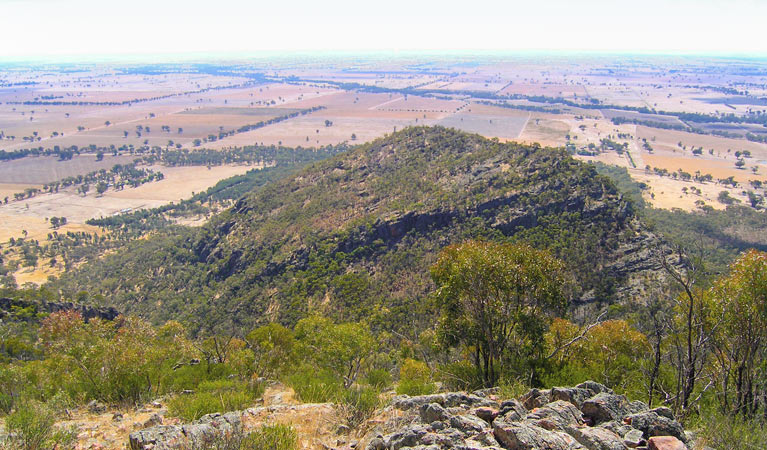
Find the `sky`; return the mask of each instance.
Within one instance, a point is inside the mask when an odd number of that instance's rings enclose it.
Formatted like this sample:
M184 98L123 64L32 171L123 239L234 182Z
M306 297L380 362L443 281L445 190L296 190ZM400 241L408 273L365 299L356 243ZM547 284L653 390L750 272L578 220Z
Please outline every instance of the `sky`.
M478 50L505 52L574 52L601 53L707 54L767 57L767 41L764 37L764 22L767 17L767 0L460 0L382 0L373 2L366 0L215 0L0 0L0 60L48 60L88 58L98 56L119 58L139 55L242 54L313 52L430 51L467 52Z

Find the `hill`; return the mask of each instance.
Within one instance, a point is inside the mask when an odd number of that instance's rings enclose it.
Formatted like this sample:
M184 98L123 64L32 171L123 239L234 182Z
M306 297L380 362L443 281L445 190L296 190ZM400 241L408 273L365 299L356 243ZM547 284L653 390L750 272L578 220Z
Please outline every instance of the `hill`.
M663 243L643 227L632 206L606 177L598 175L593 167L574 160L562 149L506 143L440 127L409 128L309 166L301 172L255 189L200 229L179 228L131 243L127 248L62 276L51 286L70 296L83 289L125 312L140 314L160 323L171 318L183 320L199 332L233 330L272 320L290 324L313 311L348 320L368 319L375 328L416 329L431 322L428 293L433 289L427 270L444 246L470 238L523 241L548 249L565 261L570 270L573 311L578 316L592 306L630 299L641 290L640 281L660 272L651 251Z

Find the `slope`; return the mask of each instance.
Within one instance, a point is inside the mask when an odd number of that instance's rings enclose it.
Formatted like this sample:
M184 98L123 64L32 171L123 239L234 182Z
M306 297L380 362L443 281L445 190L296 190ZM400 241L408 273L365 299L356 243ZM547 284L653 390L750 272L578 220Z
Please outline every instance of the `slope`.
M524 240L538 247L547 248L566 262L571 272L574 312L577 316L600 304L626 300L640 294L641 281L660 272L651 252L663 243L637 220L630 202L622 198L611 182L588 165L575 161L564 150L500 142L446 128L417 127L407 129L310 166L297 175L267 185L252 192L198 231L161 235L132 243L126 250L86 265L52 284L69 296L82 289L109 299L110 305L157 320L182 319L199 332L237 330L272 320L290 324L313 311L348 320L367 319L377 328L406 330L419 329L432 321L428 293L433 289L427 271L442 247L466 239Z

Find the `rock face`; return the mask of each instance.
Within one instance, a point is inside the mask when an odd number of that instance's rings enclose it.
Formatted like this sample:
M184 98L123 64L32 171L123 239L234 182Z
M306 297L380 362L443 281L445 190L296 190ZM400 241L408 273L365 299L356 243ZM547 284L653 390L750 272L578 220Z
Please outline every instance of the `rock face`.
M386 435L380 434L369 439L365 450L394 450L407 449L430 450L448 449L465 450L543 450L624 450L635 448L686 450L684 430L668 408L658 408L651 410L643 402L631 402L602 385L594 382L587 382L571 388L534 389L517 400L502 400L493 395L482 396L470 394L444 394L411 397L401 396L394 399L392 407L402 410L413 419Z

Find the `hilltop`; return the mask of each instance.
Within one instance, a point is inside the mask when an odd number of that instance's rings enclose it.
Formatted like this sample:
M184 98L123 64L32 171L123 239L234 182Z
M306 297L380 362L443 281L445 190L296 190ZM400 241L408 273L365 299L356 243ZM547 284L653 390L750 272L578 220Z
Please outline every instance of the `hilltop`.
M131 243L127 248L66 274L52 285L70 295L82 290L102 297L120 310L145 316L157 322L179 318L199 332L226 330L274 321L289 324L314 311L345 320L368 319L374 327L389 328L424 325L432 320L428 303L432 284L427 270L444 246L471 238L523 241L548 249L568 266L574 314L578 315L598 305L624 301L640 293L640 281L660 273L652 252L664 243L640 223L631 204L607 178L597 174L593 166L576 161L561 149L501 142L441 127L411 127L314 164L296 174L268 184L245 195L235 205L199 229L179 229Z

